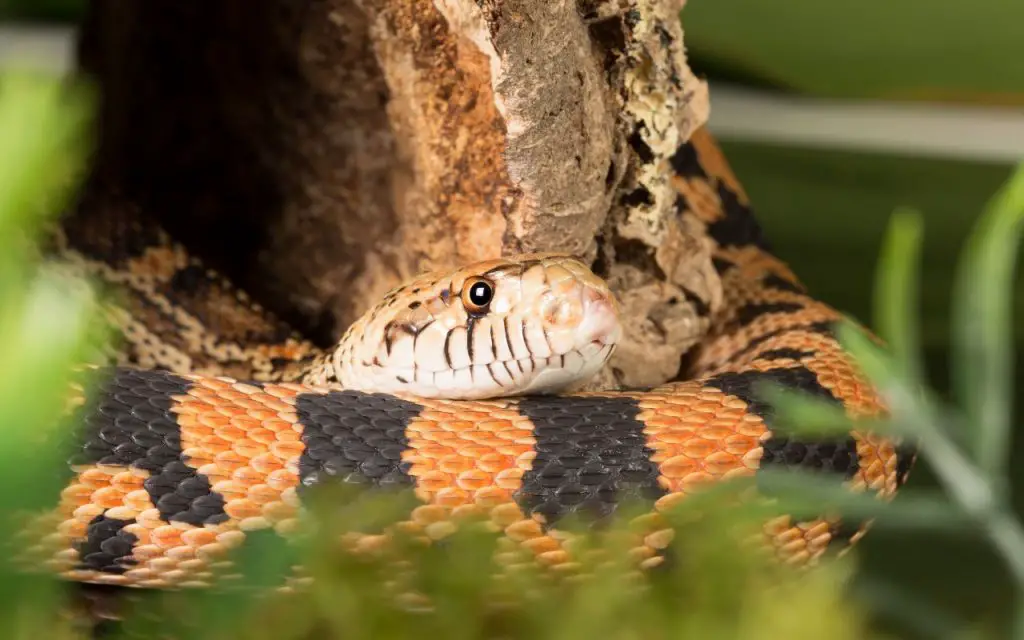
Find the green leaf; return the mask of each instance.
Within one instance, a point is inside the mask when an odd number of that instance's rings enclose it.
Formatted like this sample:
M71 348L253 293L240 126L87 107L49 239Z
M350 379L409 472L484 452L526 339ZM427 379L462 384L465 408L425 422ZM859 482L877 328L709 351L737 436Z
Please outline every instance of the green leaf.
M820 436L837 435L847 433L853 424L842 407L802 391L790 389L776 383L771 382L756 385L755 392L775 409L777 422L785 425L786 432L797 435Z
M835 516L854 521L877 520L879 525L912 530L965 530L977 527L968 515L954 507L940 494L918 492L901 495L898 504L892 504L877 497L873 492L855 491L838 479L818 473L791 469L769 469L759 470L757 480L760 491L778 500L779 507L799 518L814 518L826 516Z
M758 395L773 406L775 413L775 423L789 435L814 437L844 436L854 429L861 431L890 436L914 436L911 432L900 432L898 423L878 418L853 420L842 407L816 396L773 383L756 384L755 390Z
M887 341L898 365L911 381L919 383L922 370L917 326L919 299L918 287L922 229L921 215L917 212L907 209L898 209L893 215L884 241L876 275L874 302L875 326L881 338Z
M0 84L0 140L3 144L0 159L0 235L6 240L36 230L47 215L53 216L63 204L82 169L88 147L84 144L85 126L92 113L93 100L85 85L26 74L6 73ZM16 256L4 255L0 260L7 261Z
M98 320L98 304L87 288L56 277L40 277L33 281L24 306L0 311L0 412L4 420L0 434L0 486L24 487L20 492L0 492L0 511L37 507L56 497L64 475L65 449L60 446L66 438L66 404L72 381L93 377L74 375L72 368L81 363L104 336L104 325ZM25 451L33 451L34 465L23 465Z
M971 439L973 457L991 482L1004 483L1010 437L1013 390L1013 331L1011 313L1014 289L1012 285L1021 224L1024 219L1024 163L1016 168L1009 180L990 202L968 239L955 276L952 316L952 346L951 373L953 398L965 414Z

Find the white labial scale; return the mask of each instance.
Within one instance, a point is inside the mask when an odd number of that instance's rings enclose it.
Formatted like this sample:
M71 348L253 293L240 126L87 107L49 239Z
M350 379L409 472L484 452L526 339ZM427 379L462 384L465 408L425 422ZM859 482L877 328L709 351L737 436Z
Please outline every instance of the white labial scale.
M495 383L491 373L489 370L488 365L472 365L470 373L475 384L490 389L500 388L496 381Z
M436 383L435 376L436 378L436 372L427 370L423 368L417 368L417 379L421 384L433 387Z
M486 365L492 363L495 359L490 327L486 324L478 322L472 324L473 340L473 345L472 362L476 365Z
M383 363L386 363L389 368L399 369L411 369L415 367L414 341L412 337L406 334L402 334L392 343L390 354L379 360Z
M372 390L379 390L383 392L392 392L401 388L404 386L394 375L386 374L382 371L375 369L369 377L373 380L372 386L367 387Z
M457 388L455 370L451 369L444 369L436 372L433 375L433 384L438 390L443 391L451 390Z
M493 378L503 387L512 386L515 381L508 367L503 362L494 362L488 365L488 369Z
M353 367L348 370L349 379L342 381L344 388L354 390L372 392L377 391L388 392L398 383L392 377L384 375L380 370L373 367L361 367L357 369Z
M535 357L542 358L547 358L552 355L552 351L547 339L543 326L537 322L533 322L526 326L526 341L530 351Z
M455 370L454 379L455 385L459 388L469 389L476 386L477 382L470 367L466 366Z
M472 364L469 357L468 346L467 331L465 327L456 327L450 331L447 342L447 352L448 356L451 361L451 366L457 370L467 368Z
M529 357L530 353L523 334L524 330L524 324L520 321L508 322L508 330L513 354L515 359L520 359Z
M529 357L519 358L518 361L519 369L527 376L531 375L539 366L540 362L533 358Z
M492 323L492 337L495 348L496 356L496 360L500 362L507 362L513 360L515 357L510 347L504 323L500 322Z
M419 369L434 372L438 372L450 369L444 356L444 345L447 332L444 328L435 323L420 331L414 341L414 352L415 366Z
M401 384L401 380L410 381L414 380L416 376L416 371L412 368L403 368L405 369L389 370L391 372L390 377L397 383Z

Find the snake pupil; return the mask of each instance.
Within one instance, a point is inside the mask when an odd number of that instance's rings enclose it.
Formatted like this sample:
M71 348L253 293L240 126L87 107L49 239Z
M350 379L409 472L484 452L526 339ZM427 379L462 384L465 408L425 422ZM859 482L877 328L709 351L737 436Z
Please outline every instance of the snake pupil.
M494 292L492 284L488 281L482 278L474 278L466 283L463 289L462 296L463 303L468 311L472 313L478 314L485 313L493 298Z
M471 302L478 307L485 307L491 301L493 294L491 287L487 283L479 282L473 285L470 290L469 297Z

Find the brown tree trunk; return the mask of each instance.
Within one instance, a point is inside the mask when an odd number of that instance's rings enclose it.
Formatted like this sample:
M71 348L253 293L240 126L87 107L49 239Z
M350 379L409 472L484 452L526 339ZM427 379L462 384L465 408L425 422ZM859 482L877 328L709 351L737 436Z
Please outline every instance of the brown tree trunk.
M94 0L80 47L81 67L98 78L103 97L100 145L80 215L102 215L114 190L157 218L171 233L262 301L326 344L385 290L416 271L523 251L564 251L584 256L611 282L623 305L628 335L613 364L620 384L657 384L677 372L682 354L700 337L722 296L705 243L679 219L669 165L671 156L707 118L707 90L685 64L678 0L233 0L205 4L151 0L140 3Z

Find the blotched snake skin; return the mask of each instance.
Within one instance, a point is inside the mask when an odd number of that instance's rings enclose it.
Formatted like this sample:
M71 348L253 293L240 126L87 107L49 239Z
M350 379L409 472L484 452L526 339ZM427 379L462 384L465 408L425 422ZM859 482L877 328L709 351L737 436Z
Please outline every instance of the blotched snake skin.
M210 582L213 564L251 530L272 527L283 533L293 530L304 490L326 480L411 487L423 502L403 525L430 538L443 537L460 514L478 513L547 566L569 563L572 557L555 531L569 513L611 514L622 497L642 500L651 511L637 520L635 556L644 568L658 564L669 536L659 513L705 483L778 466L811 468L842 476L853 490L869 490L888 500L904 482L914 456L908 447L862 432L827 441L798 440L774 428L771 409L753 394L756 383L768 380L836 402L854 416L879 413L882 403L840 349L830 326L840 314L809 296L794 274L768 249L743 192L709 135L700 130L672 159L681 217L698 222L714 245L714 264L724 284L725 302L693 357L697 377L644 391L532 394L574 385L582 370L602 364L617 336L610 293L582 264L550 255L477 266L412 282L381 301L379 314L351 328L337 349L323 355L251 304L160 232L136 221L98 229L64 223L62 257L135 295L110 315L128 338L119 363L87 409L73 476L33 550L40 564L72 580L139 587L194 586ZM767 540L786 562L808 562L861 536L860 523L780 518L766 524ZM205 334L203 313L227 295L239 309L232 333ZM460 399L445 398L467 381L477 388ZM538 383L530 367L551 369ZM509 390L529 395L484 399ZM492 289L473 292L482 280Z

